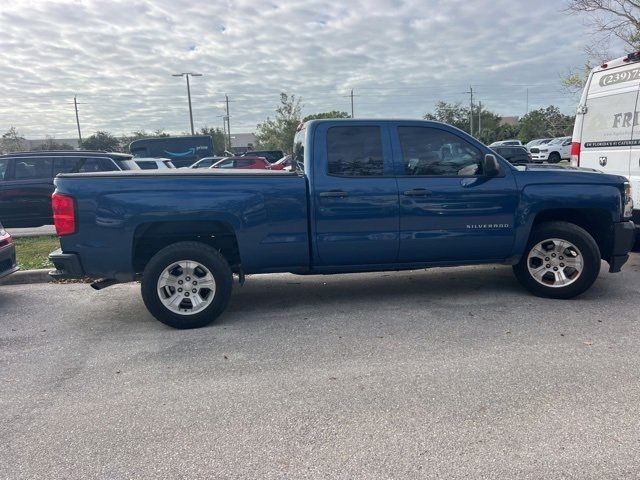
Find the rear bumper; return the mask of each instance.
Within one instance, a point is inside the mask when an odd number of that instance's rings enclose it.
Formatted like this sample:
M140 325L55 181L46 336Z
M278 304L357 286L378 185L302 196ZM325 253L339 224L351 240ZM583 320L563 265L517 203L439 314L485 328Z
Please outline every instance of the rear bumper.
M629 257L628 253L630 252L635 242L636 234L636 227L633 221L617 222L614 226L612 244L612 254L609 262L610 266L609 272L614 273L619 272L624 264L626 263Z
M55 279L85 278L85 274L82 267L79 256L77 254L69 253L63 253L61 249L58 249L50 254L48 258L55 266L56 270L50 271L49 275Z

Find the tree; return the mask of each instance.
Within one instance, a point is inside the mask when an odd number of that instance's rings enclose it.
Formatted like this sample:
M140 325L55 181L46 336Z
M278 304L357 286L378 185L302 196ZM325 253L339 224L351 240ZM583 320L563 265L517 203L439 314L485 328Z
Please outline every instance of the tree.
M66 143L59 143L55 141L55 138L51 137L46 137L44 142L40 145L32 149L38 151L45 151L68 150L72 150L76 149L73 146Z
M278 149L283 151L288 154L292 153L293 141L297 128L301 121L301 110L300 99L283 92L280 95L280 105L276 108L274 120L268 117L265 122L258 124L256 129L257 149Z
M567 11L574 13L580 13L587 14L589 22L596 32L596 42L604 40L608 43L613 37L621 40L625 45L634 50L640 50L640 1L636 0L569 0Z
M305 122L315 119L334 119L347 118L351 118L350 114L346 112L333 110L334 111L311 114L304 117L302 121Z
M470 123L469 120L469 108L463 106L458 102L454 104L450 104L444 101L438 101L436 104L434 113L428 113L424 115L424 119L442 122L451 125L468 132Z
M473 114L474 116L474 136L484 143L490 143L494 141L509 138L513 131L501 124L501 116L484 108L480 110L479 106L474 106ZM469 116L470 108L458 103L451 104L443 101L436 102L434 113L425 113L424 118L428 120L439 121L456 127L462 130L469 132L470 126ZM479 132L476 130L480 128Z
M519 123L520 127L519 138L524 142L537 138L542 138L563 136L570 135L574 126L575 117L567 115L561 113L558 107L554 105L531 111L521 118Z
M20 135L15 127L11 126L8 131L3 134L0 140L0 153L10 153L20 151L24 149L24 144L25 138Z
M640 50L640 1L636 0L569 0L566 11L571 14L579 14L586 15L588 23L594 32L592 42L584 47L588 60L583 71L572 71L561 80L562 84L567 90L575 92L582 89L593 64L599 64L609 59L608 47L612 39L617 39L632 51Z
M206 127L202 127L199 132L200 134L204 135L208 135L212 137L215 155L223 155L225 154L227 138L223 130L218 127L214 128Z
M115 136L108 132L104 131L98 131L86 139L82 143L82 148L89 150L118 151L120 145L120 141Z

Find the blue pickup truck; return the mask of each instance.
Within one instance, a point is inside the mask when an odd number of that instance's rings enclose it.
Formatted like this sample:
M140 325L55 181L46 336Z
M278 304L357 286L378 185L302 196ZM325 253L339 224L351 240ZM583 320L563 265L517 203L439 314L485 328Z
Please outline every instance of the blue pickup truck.
M597 278L603 258L614 272L621 271L635 238L630 187L623 177L593 172L516 168L461 130L436 122L405 120L313 120L301 126L295 137L293 171L264 171L184 170L150 173L142 171L58 175L53 200L54 217L62 248L49 256L56 268L54 278L91 277L97 289L116 283L140 280L144 304L157 319L177 329L205 326L223 312L230 298L234 274L242 284L246 274L285 272L300 274L328 274L493 263L512 265L517 279L535 295L568 299L586 291Z

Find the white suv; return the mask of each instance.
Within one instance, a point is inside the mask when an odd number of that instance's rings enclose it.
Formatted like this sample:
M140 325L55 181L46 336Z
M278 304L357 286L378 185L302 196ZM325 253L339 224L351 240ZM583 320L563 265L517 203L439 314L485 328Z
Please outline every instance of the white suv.
M543 145L531 147L530 150L533 162L540 163L547 161L549 163L557 163L565 159L570 159L571 151L571 137L558 137Z

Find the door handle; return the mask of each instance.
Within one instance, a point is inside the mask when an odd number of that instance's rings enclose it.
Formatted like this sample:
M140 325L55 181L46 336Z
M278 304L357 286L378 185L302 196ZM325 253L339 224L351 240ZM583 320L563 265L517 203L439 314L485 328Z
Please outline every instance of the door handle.
M404 194L406 196L424 196L431 195L433 192L429 190L422 188L415 188L417 189L409 190L405 191Z
M321 197L326 198L341 198L348 197L348 193L344 191L336 190L331 190L333 191L322 192L318 195Z

